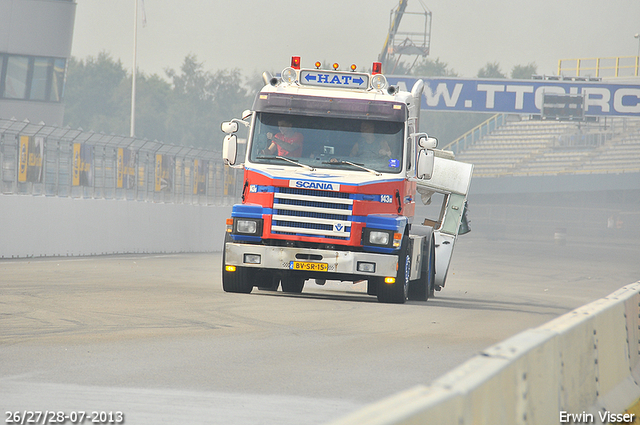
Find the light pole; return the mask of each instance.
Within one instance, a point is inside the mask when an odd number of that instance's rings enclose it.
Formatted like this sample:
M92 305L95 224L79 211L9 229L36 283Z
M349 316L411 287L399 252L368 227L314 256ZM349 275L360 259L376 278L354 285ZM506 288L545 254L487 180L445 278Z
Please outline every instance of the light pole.
M634 38L638 39L639 43L638 45L638 49L636 58L635 71L635 75L636 77L639 76L640 60L640 33L636 33L634 36Z
M131 106L130 131L130 137L135 137L135 111L136 91L136 87L137 47L137 24L138 4L138 0L135 0L134 23L133 50L132 80Z

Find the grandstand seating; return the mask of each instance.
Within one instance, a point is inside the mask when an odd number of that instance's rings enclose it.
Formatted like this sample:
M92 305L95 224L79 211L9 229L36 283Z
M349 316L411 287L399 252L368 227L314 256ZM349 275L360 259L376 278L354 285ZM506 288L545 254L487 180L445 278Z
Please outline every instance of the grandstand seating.
M474 164L474 177L483 177L510 175L529 175L579 173L609 173L640 172L640 120L636 118L610 118L593 123L553 121L544 121L510 116L504 124L457 153L457 159Z
M601 147L595 150L588 160L580 167L581 171L608 172L619 172L640 171L640 132L637 130L629 134L625 134L613 143Z

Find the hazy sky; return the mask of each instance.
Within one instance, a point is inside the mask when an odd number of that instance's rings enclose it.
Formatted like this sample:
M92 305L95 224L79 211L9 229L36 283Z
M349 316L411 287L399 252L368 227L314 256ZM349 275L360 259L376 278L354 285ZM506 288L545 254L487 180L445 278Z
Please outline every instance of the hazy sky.
M316 60L339 63L345 69L352 63L369 68L382 49L389 27L389 12L398 4L397 0L246 0L222 1L144 0L147 24L143 28L141 13L138 29L138 68L148 74L156 73L164 76L165 67L178 70L186 55L192 53L210 70L239 68L246 77L267 70L277 73L289 64L291 55L302 55L302 67L311 67ZM640 0L423 0L424 5L432 12L431 59L438 58L463 77L472 77L488 62L498 62L503 72L509 74L513 66L536 62L540 74L556 74L558 59L622 56L636 56L640 42L633 35L640 32ZM106 50L129 70L132 65L134 0L77 0L72 56L82 59ZM421 24L414 19L402 22L401 30L421 30ZM423 11L419 0L409 0L407 11Z

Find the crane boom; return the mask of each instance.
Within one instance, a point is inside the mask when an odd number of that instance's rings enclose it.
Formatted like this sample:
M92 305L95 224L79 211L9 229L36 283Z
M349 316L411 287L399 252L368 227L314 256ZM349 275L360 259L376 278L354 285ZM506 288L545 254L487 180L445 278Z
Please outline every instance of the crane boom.
M401 68L403 72L408 73L416 63L419 58L424 58L429 55L430 47L431 19L432 13L427 9L422 0L419 0L423 10L422 12L413 12L407 11L408 0L399 0L398 4L390 13L390 22L388 34L381 53L379 56L379 61L382 65L383 72L390 74L395 72L399 65L401 57L404 55L415 56L414 63L407 67L405 63ZM416 20L412 18L403 18L407 15L414 15L421 18L425 24L421 31L415 26ZM413 25L406 25L402 23L403 29L401 32L400 27L402 18L407 19L412 19Z
M392 13L394 13L390 28L381 53L379 56L379 60L382 64L384 68L387 58L389 51L389 49L393 42L393 40L397 31L407 6L408 0L400 0L396 10Z

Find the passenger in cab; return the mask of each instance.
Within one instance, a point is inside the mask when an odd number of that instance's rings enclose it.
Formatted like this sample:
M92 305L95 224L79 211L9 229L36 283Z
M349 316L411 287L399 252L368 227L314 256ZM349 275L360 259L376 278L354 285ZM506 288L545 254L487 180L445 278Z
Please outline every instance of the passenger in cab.
M361 139L355 143L351 151L350 157L373 158L391 158L392 154L391 150L387 141L383 139L379 141L376 141L375 132L375 123L371 121L363 121L361 125Z

